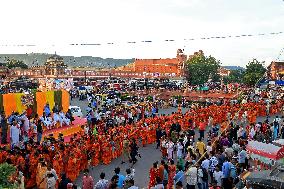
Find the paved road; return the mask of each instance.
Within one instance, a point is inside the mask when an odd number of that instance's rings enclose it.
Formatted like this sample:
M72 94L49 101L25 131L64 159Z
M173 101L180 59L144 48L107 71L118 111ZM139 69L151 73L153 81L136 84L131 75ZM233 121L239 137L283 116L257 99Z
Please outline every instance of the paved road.
M77 98L74 98L70 101L71 105L72 105L81 107L82 112L84 116L86 115L87 111L86 111L88 104L87 100L81 101Z
M134 167L136 173L135 176L135 180L136 184L139 188L146 187L148 184L149 179L148 176L149 169L154 162L160 159L161 155L161 154L158 149L157 151L154 145L149 145L143 148L140 148L139 152L140 152L142 159L138 158L138 161ZM109 165L101 165L97 166L90 170L90 174L92 175L96 182L98 181L100 173L105 171L106 177L107 179L111 179L111 178L114 174L114 170L116 167L120 167L122 174L124 175L126 174L125 170L130 167L130 163L121 164L121 159L120 157L114 160L113 160L111 164ZM76 184L81 185L82 175L82 173L77 180Z
M139 149L142 159L138 158L138 161L134 167L136 171L135 178L135 183L139 188L146 187L148 184L149 180L148 176L149 176L148 172L153 163L160 159L161 157L161 152L155 148L155 144L153 144ZM131 165L129 163L121 164L121 159L120 157L114 160L113 160L111 164L109 165L101 165L94 167L91 171L90 169L90 174L92 175L95 180L95 182L98 181L101 172L105 172L106 176L107 179L111 179L111 178L114 174L114 169L119 166L121 168L122 174L126 175L125 174L125 170ZM80 106L84 115L86 115L86 109L88 104L86 100L84 101L79 101L78 99L74 99L71 101L71 105L73 105ZM169 109L164 109L160 110L159 114L170 114L173 112L177 111L177 108L167 108ZM82 176L82 174L77 178L76 183L79 186L81 186ZM181 109L184 113L187 109Z
M135 179L135 183L139 188L143 188L147 187L149 180L148 175L149 177L149 170L153 163L160 159L161 155L161 152L155 148L155 144L151 145L149 145L143 148L140 148L139 151L142 157L142 158L137 160L139 161L137 163L134 167L136 171ZM119 166L121 168L122 174L126 175L125 174L125 170L131 165L127 164L129 163L121 165L121 159L120 157L115 160L112 161L110 165L100 165L93 168L93 169L89 171L97 183L100 173L104 171L106 175L106 179L111 179L111 178L114 174L114 169ZM79 105L82 109L82 110L86 109L87 105L86 101L82 101L74 100L71 105ZM178 109L176 108L171 108L167 109L164 109L159 112L162 114L169 114L176 111ZM77 178L76 183L79 186L81 186L82 176L82 174ZM266 118L262 117L257 120L258 121L262 121ZM183 112L187 111L183 108ZM208 135L205 135L205 139L206 137Z

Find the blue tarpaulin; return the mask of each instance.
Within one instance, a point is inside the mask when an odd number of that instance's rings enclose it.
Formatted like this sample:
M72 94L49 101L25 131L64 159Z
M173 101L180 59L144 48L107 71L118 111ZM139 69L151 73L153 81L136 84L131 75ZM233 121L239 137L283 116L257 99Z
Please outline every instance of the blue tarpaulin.
M276 80L275 83L277 85L284 86L284 80Z

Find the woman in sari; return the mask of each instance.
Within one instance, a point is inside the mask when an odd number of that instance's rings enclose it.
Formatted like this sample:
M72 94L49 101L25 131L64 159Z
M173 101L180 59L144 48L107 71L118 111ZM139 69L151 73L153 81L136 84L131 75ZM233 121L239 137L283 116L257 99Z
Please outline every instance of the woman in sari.
M169 172L168 173L168 188L171 189L173 187L174 183L174 177L176 173L176 165L174 164L174 160L170 160L170 165L168 167Z

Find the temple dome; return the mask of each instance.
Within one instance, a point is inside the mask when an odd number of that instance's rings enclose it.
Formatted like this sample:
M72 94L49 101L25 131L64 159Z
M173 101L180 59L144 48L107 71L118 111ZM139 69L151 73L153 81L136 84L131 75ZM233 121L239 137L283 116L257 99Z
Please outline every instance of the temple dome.
M47 59L46 64L45 62L45 66L48 66L55 67L53 66L58 67L67 67L67 66L64 62L63 57L60 56L56 54L53 55Z
M47 59L46 63L45 64L45 71L46 75L51 75L56 76L63 75L65 74L65 70L67 67L67 66L64 62L63 58L60 56L56 54L53 55Z

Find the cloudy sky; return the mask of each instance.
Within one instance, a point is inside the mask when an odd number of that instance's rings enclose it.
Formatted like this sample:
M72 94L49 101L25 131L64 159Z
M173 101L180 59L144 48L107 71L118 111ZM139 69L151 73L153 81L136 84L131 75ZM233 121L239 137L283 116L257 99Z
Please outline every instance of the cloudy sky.
M153 58L174 57L177 48L185 49L185 54L190 54L201 49L208 55L212 55L218 59L225 65L244 65L253 58L269 62L276 59L284 45L284 33L277 35L263 35L252 37L201 40L202 37L222 36L279 32L284 32L284 0L278 0L79 0L10 0L0 2L1 9L0 14L0 53L26 53L35 52L52 53L56 52L61 55L114 57L112 58ZM102 44L90 46L71 46L72 43ZM150 44L140 41L152 41ZM284 59L284 52L280 59ZM138 43L126 43L134 41ZM164 40L175 40L169 42ZM192 38L196 40L187 40Z

